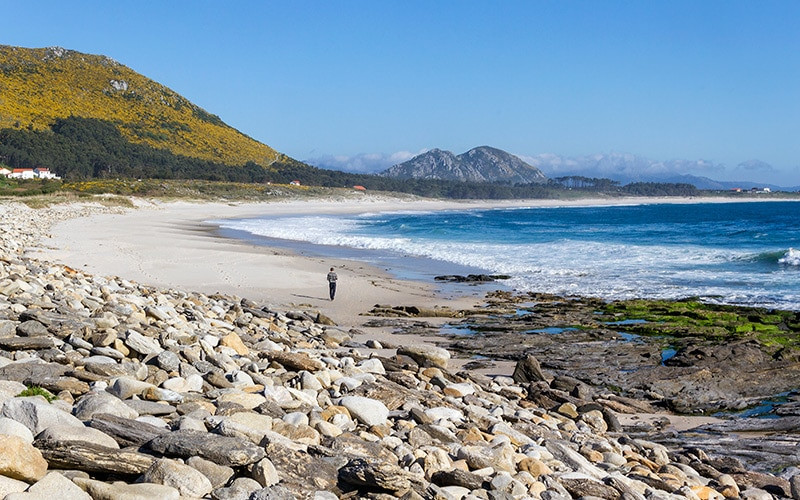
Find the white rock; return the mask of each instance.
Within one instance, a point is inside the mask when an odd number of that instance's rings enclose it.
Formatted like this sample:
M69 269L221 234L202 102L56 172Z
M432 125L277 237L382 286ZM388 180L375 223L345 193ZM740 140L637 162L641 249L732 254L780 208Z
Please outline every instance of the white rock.
M26 491L30 485L23 481L14 479L4 476L0 475L0 498L4 498L8 495L14 493L18 493Z
M28 494L32 494L38 499L80 500L92 500L91 496L85 492L78 486L59 472L50 472L43 478L31 486L27 491Z
M77 477L72 481L88 493L95 499L134 500L146 500L150 499L169 500L179 500L180 494L178 490L172 487L151 483L131 484L127 484L119 482L111 484L95 480Z
M147 390L156 387L152 384L127 377L119 377L115 379L110 387L105 390L120 399L128 399L134 396L139 396Z
M368 426L379 425L385 424L388 418L389 412L388 408L380 401L373 399L360 396L346 396L341 399L340 405L345 407L353 417Z
M445 420L453 422L460 422L464 420L464 413L457 409L446 407L433 407L425 410L424 413L430 418L435 421L440 420Z
M14 398L3 403L2 410L0 415L14 420L24 425L35 435L50 426L61 424L81 427L85 426L79 419L62 410L57 407L50 404L41 397L24 397L22 398Z
M156 355L160 353L164 350L157 339L145 336L140 333L133 330L128 330L126 339L125 339L124 344L130 349L142 355Z
M19 437L29 444L33 443L34 437L30 430L25 425L7 417L0 417L0 434L5 435L13 435Z
M264 458L253 466L252 477L255 480L263 487L271 486L277 484L280 480L279 475L272 462L268 458Z
M363 361L357 364L358 368L367 373L379 374L382 375L386 373L386 372L382 363L379 359L375 358L370 358Z

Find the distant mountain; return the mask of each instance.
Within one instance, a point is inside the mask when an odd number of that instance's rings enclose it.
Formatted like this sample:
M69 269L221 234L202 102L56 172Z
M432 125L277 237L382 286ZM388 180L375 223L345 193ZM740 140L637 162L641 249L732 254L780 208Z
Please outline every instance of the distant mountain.
M749 189L755 187L768 187L774 190L797 190L797 187L791 188L749 181L717 181L708 176L724 172L724 166L705 160L677 160L659 161L632 154L620 153L568 157L552 154L543 154L524 158L528 163L540 169L551 178L575 176L606 178L625 184L637 182L687 183L704 190L723 190L735 188ZM750 160L751 165L758 160ZM696 175L704 172L708 175Z
M380 174L384 176L409 179L437 179L476 182L508 182L514 184L543 183L547 181L547 177L539 169L504 151L486 146L474 148L467 152L456 156L452 152L435 149L431 150L390 168Z
M252 162L265 168L282 162L297 163L292 159L230 127L217 116L194 104L176 92L106 56L86 54L58 47L33 49L0 45L0 128L33 133L47 131L60 120L76 118L102 121L117 130L130 144L145 145L174 154L224 165L239 166Z

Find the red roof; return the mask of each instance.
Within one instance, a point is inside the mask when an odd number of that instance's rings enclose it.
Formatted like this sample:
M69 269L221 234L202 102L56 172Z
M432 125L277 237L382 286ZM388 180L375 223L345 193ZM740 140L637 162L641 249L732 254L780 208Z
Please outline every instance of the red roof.
M12 170L15 173L19 173L29 171L33 171L33 169L29 168L16 168Z

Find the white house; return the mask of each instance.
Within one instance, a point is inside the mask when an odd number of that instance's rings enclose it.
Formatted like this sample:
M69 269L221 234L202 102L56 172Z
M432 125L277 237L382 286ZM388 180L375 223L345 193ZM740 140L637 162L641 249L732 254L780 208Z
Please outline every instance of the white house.
M51 172L49 168L43 167L38 167L34 169L34 172L38 178L43 179L60 179L60 177Z
M12 170L2 167L0 167L0 175L7 177L12 173Z
M33 179L35 176L33 169L27 168L15 168L12 172L8 177L12 178L25 179Z
M21 179L32 179L36 178L43 179L61 179L50 171L49 168L42 167L38 167L34 169L28 168L16 168L9 174L7 174L7 177Z

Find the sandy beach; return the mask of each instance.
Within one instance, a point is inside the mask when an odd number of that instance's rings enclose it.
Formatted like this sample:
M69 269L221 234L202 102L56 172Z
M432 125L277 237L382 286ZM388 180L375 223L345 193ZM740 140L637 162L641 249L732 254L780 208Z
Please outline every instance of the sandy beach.
M503 207L621 205L651 203L683 203L745 201L738 199L691 199L629 198L609 200L584 199L575 201L541 200L474 202L423 200L408 201L369 195L363 199L299 200L266 203L140 202L138 207L121 214L104 214L65 221L51 228L51 236L34 255L102 276L119 276L148 285L196 291L211 294L219 292L244 297L275 307L321 311L344 328L360 328L365 321L364 314L377 304L430 306L434 304L467 309L482 302L481 295L446 298L437 296L434 284L408 281L395 278L387 271L356 261L298 256L285 249L271 248L217 236L208 221L214 219L305 214L346 214L406 210L424 211ZM425 340L394 336L387 330L371 329L361 340L373 338L391 345ZM334 302L328 301L325 277L329 267L335 267L339 276L339 292ZM693 418L672 416L673 424L681 428L697 425ZM498 373L511 374L513 362L502 362L494 369Z
M738 199L642 198L559 200L444 201L436 200L408 200L378 196L367 196L360 199L322 199L283 201L267 203L140 202L139 207L122 214L105 214L65 221L52 228L50 241L44 242L40 256L98 275L116 275L145 284L215 293L232 294L276 306L315 308L344 326L358 326L358 315L367 311L375 304L410 305L430 305L435 296L433 285L395 279L386 271L356 261L302 257L287 251L215 236L212 225L205 222L212 219L309 214L346 214L406 210L423 211L507 207L575 206L742 201ZM325 275L330 267L335 267L339 276L339 291L334 302L328 301ZM469 296L449 300L452 307L468 307L479 301L481 297Z

